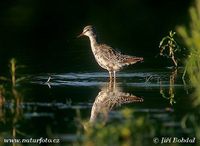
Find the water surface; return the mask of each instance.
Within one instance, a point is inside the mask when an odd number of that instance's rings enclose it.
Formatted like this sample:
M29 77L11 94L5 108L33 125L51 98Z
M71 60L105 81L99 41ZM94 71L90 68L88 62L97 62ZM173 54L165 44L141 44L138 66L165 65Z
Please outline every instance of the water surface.
M92 123L99 121L106 123L112 123L112 121L120 121L123 117L120 111L127 108L133 110L135 115L148 115L149 119L160 124L163 128L160 132L161 135L163 130L165 135L180 135L191 134L193 130L191 129L182 129L180 121L183 116L191 107L189 103L191 102L185 86L182 81L181 76L182 71L175 72L170 69L153 70L136 70L133 72L122 72L118 73L116 82L111 82L109 81L107 72L91 72L69 73L52 73L33 75L28 75L28 78L22 83L18 87L21 98L18 103L16 109L16 104L11 100L6 100L5 104L0 107L0 126L2 137L12 137L14 128L17 137L47 137L51 136L60 138L64 142L72 142L76 140L76 132L79 127L84 127L84 124L80 122L80 119ZM47 82L49 78L51 79Z

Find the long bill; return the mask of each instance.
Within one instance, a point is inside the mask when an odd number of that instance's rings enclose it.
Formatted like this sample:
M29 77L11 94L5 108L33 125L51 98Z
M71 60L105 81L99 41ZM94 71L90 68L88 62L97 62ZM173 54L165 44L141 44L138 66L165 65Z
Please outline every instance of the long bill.
M81 34L76 37L79 38L84 35L82 32Z

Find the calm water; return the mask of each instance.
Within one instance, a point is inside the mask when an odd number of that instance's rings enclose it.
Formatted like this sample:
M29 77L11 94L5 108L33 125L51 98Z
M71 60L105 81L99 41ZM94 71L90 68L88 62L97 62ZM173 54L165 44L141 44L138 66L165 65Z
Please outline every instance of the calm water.
M28 78L20 84L15 92L20 98L16 105L12 99L6 100L0 107L0 138L8 138L14 136L20 138L24 137L28 138L53 137L59 138L63 142L72 142L76 140L76 134L77 128L84 126L79 119L89 122L101 121L107 123L112 123L112 121L119 121L122 117L119 111L126 108L135 110L134 114L141 115L148 115L149 119L157 124L161 125L162 129L159 130L160 135L183 135L192 134L193 130L189 128L183 129L180 122L181 119L191 108L189 95L187 93L187 87L183 85L181 77L182 73L181 68L177 73L172 71L173 70L165 68L160 70L136 70L133 72L121 72L117 74L117 79L115 83L108 80L108 72L92 72L70 73L65 73L59 74L55 73L32 75L28 75ZM49 77L51 77L50 81L46 83Z

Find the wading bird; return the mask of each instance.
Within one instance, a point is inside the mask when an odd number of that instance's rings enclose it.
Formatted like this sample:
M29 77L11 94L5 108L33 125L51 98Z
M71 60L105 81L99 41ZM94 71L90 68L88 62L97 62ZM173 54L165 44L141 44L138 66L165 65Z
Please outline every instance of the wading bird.
M129 65L134 64L137 62L143 61L143 58L141 57L137 57L126 55L124 55L119 52L115 50L111 47L105 44L100 44L97 40L97 36L94 27L90 25L84 27L83 31L78 37L84 36L88 36L90 40L90 43L92 51L97 62L101 67L107 70L108 70L110 78L111 80L113 76L114 80L116 76L116 71L118 71L122 69L125 66Z

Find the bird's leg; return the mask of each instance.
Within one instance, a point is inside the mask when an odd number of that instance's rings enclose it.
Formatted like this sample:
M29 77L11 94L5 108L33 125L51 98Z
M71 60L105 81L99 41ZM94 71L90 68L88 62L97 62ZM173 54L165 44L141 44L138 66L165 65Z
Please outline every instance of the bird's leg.
M112 79L112 73L113 72L109 71L110 82Z
M116 77L116 71L113 71L114 80Z
M112 72L110 70L109 72L110 77L109 82L109 90L111 90L112 92L113 86L112 88L113 83L112 76Z
M113 86L115 90L116 78L116 71L113 71L113 73L114 79L113 77L114 86Z
M113 79L112 77L109 82L109 91L113 91L114 84Z

